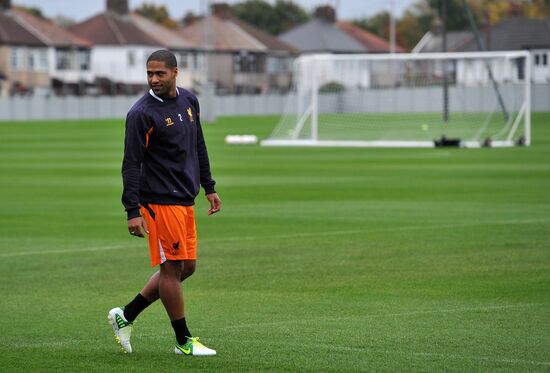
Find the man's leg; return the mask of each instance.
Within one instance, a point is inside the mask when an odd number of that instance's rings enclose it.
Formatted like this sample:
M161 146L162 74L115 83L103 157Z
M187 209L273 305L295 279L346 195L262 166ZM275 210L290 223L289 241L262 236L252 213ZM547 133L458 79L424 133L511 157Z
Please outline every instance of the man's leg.
M184 313L183 296L180 285L182 272L183 272L183 261L176 260L172 261L169 260L160 265L160 268L158 282L158 294L164 306L171 321L177 320L184 317Z
M146 298L151 304L160 298L159 293L159 285L160 271L156 271L151 277L140 292L141 295ZM181 273L180 280L182 282L189 277L195 272L196 266L196 260L183 260L183 269Z
M159 285L158 290L160 298L171 321L172 326L176 335L177 345L185 345L192 336L187 326L184 314L184 306L183 295L181 289L180 284L184 271L184 261L167 261L160 265L160 271L158 281Z

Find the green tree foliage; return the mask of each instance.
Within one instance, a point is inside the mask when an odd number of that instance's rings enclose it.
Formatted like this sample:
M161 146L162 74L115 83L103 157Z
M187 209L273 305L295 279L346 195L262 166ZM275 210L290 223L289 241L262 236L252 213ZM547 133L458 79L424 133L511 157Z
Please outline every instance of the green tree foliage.
M310 18L306 11L298 5L292 1L284 0L277 0L274 6L274 11L275 15L278 20L278 26L274 28L273 34L277 35L286 31L300 24L307 22Z
M550 0L532 0L527 3L524 10L524 15L534 18L546 18L550 17Z
M20 6L19 8L39 18L46 20L48 20L48 19L43 13L41 9L37 7L31 6L30 7Z
M465 30L470 28L467 14L464 8L464 0L427 0L435 15L441 15L442 7L444 1L447 1L447 30L451 31L458 30ZM479 1L470 1L468 2L472 11L477 24L480 24L483 18Z
M143 3L141 6L135 9L135 12L147 18L168 28L172 28L172 29L177 27L177 22L171 19L167 8L163 5L158 6L154 4Z
M405 11L401 19L397 20L396 25L396 35L397 43L409 50L413 48L427 31L431 29L436 14L426 1L421 0L415 3Z
M361 19L357 19L352 21L355 25L364 29L374 34L386 39L389 37L390 13L386 11L383 11L378 13L371 17L366 17Z
M513 11L519 11L523 16L533 18L545 18L550 17L550 0L467 0L470 8L479 27L483 28L487 24L495 25L509 17ZM397 44L409 49L415 46L425 33L432 28L435 18L441 16L441 8L443 0L416 0L403 14L396 22ZM386 10L370 17L353 20L354 24L384 39L389 39L389 29L390 15ZM448 31L463 30L469 30L470 27L464 7L464 0L447 0L447 27Z
M273 35L277 35L295 26L308 20L308 16L304 9L290 0L277 0L273 6L265 0L249 0L232 5L233 15L238 18L257 27L258 28Z

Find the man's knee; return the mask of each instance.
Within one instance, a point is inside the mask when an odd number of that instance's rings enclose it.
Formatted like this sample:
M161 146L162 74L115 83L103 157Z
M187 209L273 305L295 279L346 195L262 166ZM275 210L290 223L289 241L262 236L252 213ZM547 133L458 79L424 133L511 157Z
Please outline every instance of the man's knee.
M194 261L184 261L184 264L180 279L182 281L191 276L195 272L196 266L196 262Z
M181 276L183 272L183 262L181 261L172 261L168 260L170 261L166 261L160 265L160 275L163 276L173 277L177 278L181 277Z

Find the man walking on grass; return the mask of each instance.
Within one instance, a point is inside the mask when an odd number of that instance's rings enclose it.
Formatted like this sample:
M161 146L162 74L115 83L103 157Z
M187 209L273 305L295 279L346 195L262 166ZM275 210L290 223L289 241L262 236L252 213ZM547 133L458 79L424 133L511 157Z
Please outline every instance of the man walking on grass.
M221 202L214 188L215 182L211 176L209 160L200 122L198 99L190 92L175 85L178 70L175 56L170 51L160 50L151 54L147 61L147 77L150 91L137 101L127 114L124 156L122 170L124 189L122 199L128 218L128 230L131 235L143 237L147 234L152 267L160 264L160 270L153 275L134 299L124 307L117 307L110 310L108 316L120 344L127 353L133 352L130 342L133 321L149 305L160 298L171 321L176 337L175 353L187 355L215 355L216 351L203 345L188 329L184 313L184 303L180 283L194 273L196 264L197 240L194 213L194 200L202 185L210 205L208 216L220 211Z

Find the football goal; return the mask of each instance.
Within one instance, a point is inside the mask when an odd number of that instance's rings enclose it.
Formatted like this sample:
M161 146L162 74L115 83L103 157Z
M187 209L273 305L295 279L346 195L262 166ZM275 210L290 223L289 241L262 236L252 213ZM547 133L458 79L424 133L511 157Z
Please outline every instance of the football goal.
M308 55L296 59L294 66L294 87L280 121L270 137L260 142L264 146L343 146L366 147L414 147L459 146L465 147L530 145L530 82L531 66L528 51L507 52L339 55Z

